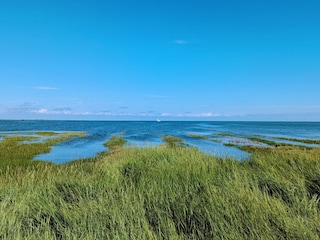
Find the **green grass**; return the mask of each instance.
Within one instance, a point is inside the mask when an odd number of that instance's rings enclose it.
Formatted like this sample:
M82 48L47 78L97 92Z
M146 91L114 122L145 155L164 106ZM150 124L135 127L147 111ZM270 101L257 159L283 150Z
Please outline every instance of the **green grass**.
M314 148L306 146L292 144L288 143L280 143L278 142L265 139L253 137L246 138L253 142L266 144L268 146L258 146L249 144L239 145L238 141L234 141L227 143L222 144L229 147L235 147L241 150L252 153L255 152L263 152L268 153L272 152L272 148L278 148L283 150L284 149L288 151L293 150L299 149L303 151L304 150L309 150Z
M96 158L72 162L62 165L43 163L24 165L16 168L2 167L0 177L0 239L319 239L320 229L320 148L302 149L294 147L288 148L275 148L252 152L252 160L243 162L206 155L196 149L172 146L169 142L182 143L174 138L170 137L167 144L156 147L140 148L121 148L117 151L102 153ZM9 157L16 160L21 156L12 150L2 161ZM12 140L6 138L4 142L10 147L9 140L15 149L19 144ZM28 152L28 160L33 153L32 146Z
M292 145L290 144L280 143L270 140L263 139L254 137L250 137L247 139L251 140L249 141L258 142L266 144L270 146L274 146L283 145L281 146Z
M207 140L208 138L209 137L201 135L193 134L189 134L190 137L200 139Z
M119 150L123 148L127 142L125 139L118 135L114 135L113 137L112 135L108 141L104 143L104 146L108 147L109 151L115 151Z
M166 135L162 137L162 141L165 142L166 145L170 147L184 147L185 145L185 144L182 139L174 136Z
M292 138L278 137L274 137L274 138L282 140L285 140L297 142L311 144L320 144L320 140L310 139L302 139Z
M54 132L35 132L35 134L42 136L54 136L60 133Z
M39 138L39 136L8 136L3 139L0 143L0 171L2 169L19 167L23 167L36 164L42 164L37 161L32 160L36 155L50 152L52 146L64 141L68 140L74 137L84 137L85 135L84 133L68 132L59 134L54 138L48 138L46 141L37 143L32 142L28 143L29 140L34 140ZM27 143L21 143L25 141L27 141Z
M228 137L233 137L234 135L235 134L223 133L214 134L217 136Z
M253 137L248 137L250 138L246 138L254 142L258 142L266 144L273 147L292 147L304 149L307 148L309 149L310 147L298 145L293 144L289 143L276 142L276 141L269 140Z

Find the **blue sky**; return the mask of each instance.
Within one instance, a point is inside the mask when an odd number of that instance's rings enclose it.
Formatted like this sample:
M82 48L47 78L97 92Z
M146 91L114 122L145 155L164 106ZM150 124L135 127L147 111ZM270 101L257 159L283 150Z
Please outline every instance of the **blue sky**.
M150 0L124 1L80 0L76 1L64 0L46 1L0 0L0 119L42 119L153 120L159 118L166 120L288 120L320 121L320 1L312 0L245 1L233 0L170 0L154 1Z

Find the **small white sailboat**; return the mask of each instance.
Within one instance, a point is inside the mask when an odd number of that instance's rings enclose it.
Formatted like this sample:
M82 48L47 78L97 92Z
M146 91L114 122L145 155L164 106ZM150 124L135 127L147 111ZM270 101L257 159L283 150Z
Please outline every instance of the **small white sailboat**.
M161 122L161 120L159 118L155 121L160 122Z

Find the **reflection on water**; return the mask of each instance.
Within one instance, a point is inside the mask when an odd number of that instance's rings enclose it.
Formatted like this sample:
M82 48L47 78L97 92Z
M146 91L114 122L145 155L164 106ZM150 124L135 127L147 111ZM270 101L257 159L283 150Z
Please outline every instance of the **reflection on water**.
M193 122L186 121L182 122L168 122L164 121L160 122L126 121L8 121L0 120L0 140L5 136L15 134L31 134L38 131L52 131L59 132L78 131L87 133L86 138L80 138L76 137L53 147L51 153L38 155L35 159L51 161L57 163L61 163L80 158L94 157L99 152L107 150L103 145L112 135L119 134L123 136L128 142L130 146L144 147L145 146L155 146L162 143L161 139L165 135L170 135L182 138L186 144L197 147L202 151L208 154L214 154L218 156L226 156L235 158L241 160L250 158L249 154L234 147L230 147L223 145L228 143L247 144L254 144L263 145L262 143L250 142L246 137L263 137L278 142L283 141L272 137L298 138L305 139L320 139L320 123L282 122ZM194 135L205 136L206 140L189 136ZM41 137L35 141L41 141L45 138ZM221 133L230 135L227 136L221 136ZM296 142L293 144L300 144Z
M240 150L234 147L228 147L224 145L219 142L214 142L208 139L208 140L193 138L195 139L189 138L183 141L189 145L196 147L200 150L208 154L213 155L220 157L229 157L234 158L240 160L249 159L250 155L246 152Z
M95 142L91 142L93 143L80 144L74 143L76 144L67 144L61 143L60 145L54 146L53 146L51 151L50 153L42 154L38 155L35 159L36 160L40 160L51 161L57 163L64 163L73 160L83 158L87 158L92 157L98 153L99 152L105 151L107 149L101 144L103 143Z

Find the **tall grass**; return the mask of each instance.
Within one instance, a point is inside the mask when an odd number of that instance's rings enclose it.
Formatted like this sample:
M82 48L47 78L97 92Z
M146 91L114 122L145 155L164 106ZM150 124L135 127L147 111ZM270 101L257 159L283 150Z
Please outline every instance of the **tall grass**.
M243 162L206 155L194 148L172 147L169 140L167 145L144 148L125 148L107 153L102 153L96 158L72 162L64 165L42 164L29 165L22 168L4 169L0 177L0 239L319 239L320 229L319 205L320 183L320 149L283 148L252 152L252 160Z
M60 133L42 132L38 132L36 136L6 136L0 143L0 171L7 168L23 167L35 164L39 164L39 161L33 161L34 156L42 153L46 153L50 152L52 146L64 141L68 140L74 137L83 137L86 135L84 133L72 132ZM43 136L52 136L56 136L52 138L49 138L42 142L33 142L31 141Z

